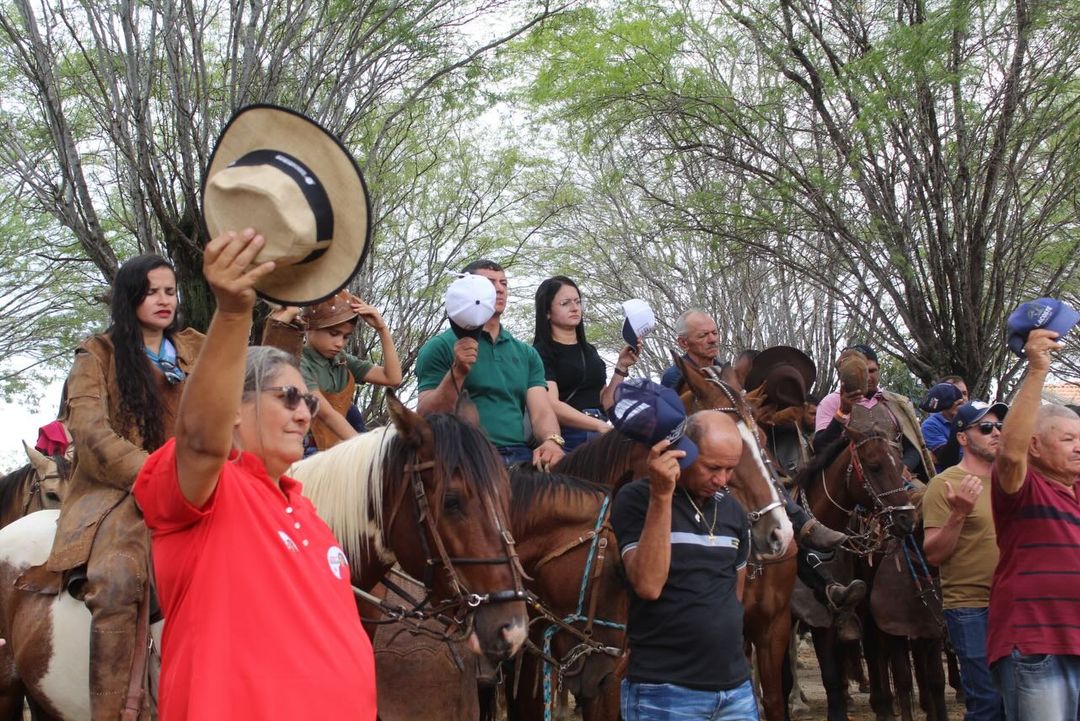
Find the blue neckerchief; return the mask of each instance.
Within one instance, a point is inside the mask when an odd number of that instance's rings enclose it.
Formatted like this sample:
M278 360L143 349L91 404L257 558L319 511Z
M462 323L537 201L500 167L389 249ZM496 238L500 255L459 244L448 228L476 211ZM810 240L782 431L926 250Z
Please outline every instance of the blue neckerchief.
M162 371L168 383L175 384L182 382L185 378L185 374L176 363L177 354L174 346L169 339L163 338L161 346L160 353L155 353L147 347L145 351L150 360Z

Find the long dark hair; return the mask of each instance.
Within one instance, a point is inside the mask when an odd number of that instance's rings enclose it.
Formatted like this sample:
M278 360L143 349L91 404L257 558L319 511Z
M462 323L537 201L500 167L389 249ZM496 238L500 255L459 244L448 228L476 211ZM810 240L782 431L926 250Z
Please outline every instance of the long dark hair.
M114 349L114 368L120 393L121 428L137 428L145 450L153 451L165 442L165 431L162 416L161 400L151 363L145 352L143 329L136 315L136 309L146 298L149 288L148 273L159 268L167 268L176 273L171 263L161 256L149 254L133 257L121 265L113 283L111 295L111 324L109 329ZM177 315L163 334L169 339L177 327Z
M550 347L552 342L551 324L549 316L555 296L564 285L569 285L578 291L580 298L580 290L574 281L565 276L554 276L543 281L538 288L535 295L535 321L533 347ZM584 313L582 313L582 319L575 329L578 344L584 345L587 343L584 326Z

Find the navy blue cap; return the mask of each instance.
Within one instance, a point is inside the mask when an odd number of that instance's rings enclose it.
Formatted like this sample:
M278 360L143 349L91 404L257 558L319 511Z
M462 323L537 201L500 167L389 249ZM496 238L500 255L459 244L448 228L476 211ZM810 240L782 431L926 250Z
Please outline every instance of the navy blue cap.
M992 404L982 401L972 401L961 406L953 422L954 428L959 432L964 431L981 421L984 416L991 412L995 413L999 420L1003 420L1009 408L1007 404L1000 402Z
M696 461L699 452L696 444L685 436L686 414L682 401L675 391L643 378L630 378L615 388L615 403L610 415L614 427L628 437L651 446L666 438L672 442L670 448L683 451L687 454L679 460L679 465L684 470Z
M926 396L921 402L919 407L924 411L933 413L947 410L953 407L957 402L963 398L963 393L952 383L944 382L937 384L931 388Z
M1080 314L1062 301L1050 298L1040 298L1022 304L1010 314L1007 322L1008 338L1008 346L1017 356L1024 357L1023 349L1030 331L1036 329L1045 329L1057 332L1062 337L1080 321Z

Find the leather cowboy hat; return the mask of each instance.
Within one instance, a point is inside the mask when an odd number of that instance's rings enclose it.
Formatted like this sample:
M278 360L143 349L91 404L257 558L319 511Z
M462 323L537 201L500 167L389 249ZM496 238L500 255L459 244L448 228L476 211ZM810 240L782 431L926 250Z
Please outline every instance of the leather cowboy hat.
M268 105L249 105L238 110L222 131L210 160L202 192L203 212L209 237L252 227L264 236L266 244L254 262L276 261L277 268L258 282L256 290L261 298L284 305L309 305L327 299L345 286L360 268L370 248L370 200L360 170L343 143L311 119L289 109Z
M746 379L745 388L749 391L755 390L764 384L765 395L769 402L776 404L779 408L804 404L807 390L812 386L816 377L816 365L803 351L787 346L774 346L761 351L755 358Z

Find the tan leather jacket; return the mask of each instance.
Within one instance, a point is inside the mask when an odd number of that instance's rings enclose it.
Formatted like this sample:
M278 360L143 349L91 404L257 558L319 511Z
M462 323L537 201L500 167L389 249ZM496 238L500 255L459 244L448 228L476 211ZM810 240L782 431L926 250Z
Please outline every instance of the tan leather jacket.
M86 563L99 523L114 508L126 498L147 455L137 428L123 428L120 422L120 395L115 372L112 340L107 333L88 338L76 350L74 363L65 385L66 400L60 414L74 440L76 459L70 487L62 507L53 548L47 566L51 571L65 571ZM172 340L177 350L177 365L186 373L190 373L201 350L205 336L195 330L187 329L173 335ZM185 383L171 385L160 375L159 384L166 437L173 437L176 413Z
M902 434L919 452L925 478L929 479L936 474L933 456L927 448L921 431L921 427L912 404L906 396L888 391L882 391L882 398L886 406L897 420Z

